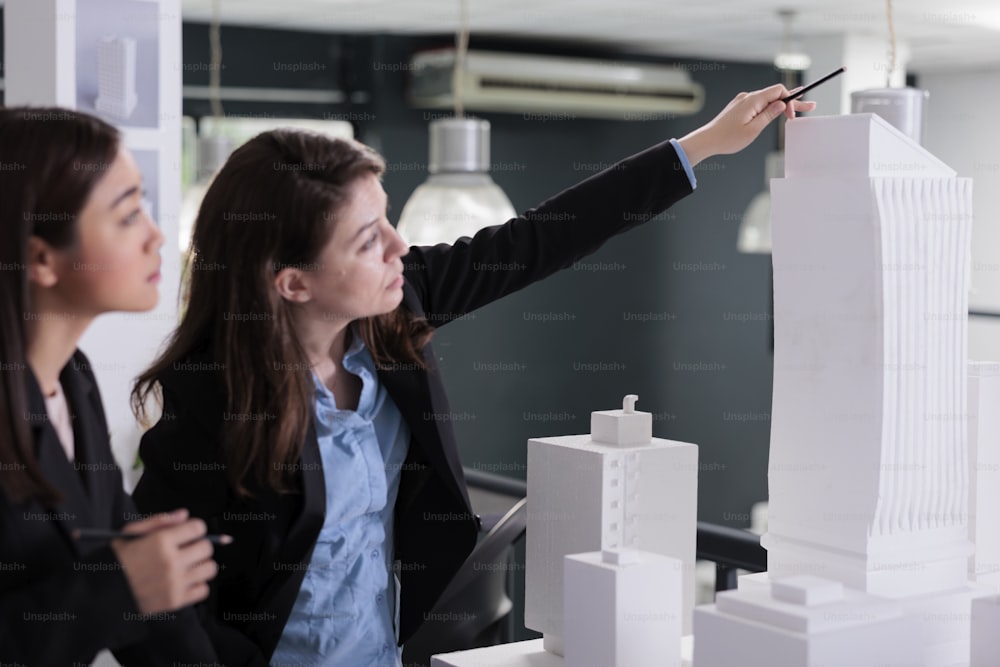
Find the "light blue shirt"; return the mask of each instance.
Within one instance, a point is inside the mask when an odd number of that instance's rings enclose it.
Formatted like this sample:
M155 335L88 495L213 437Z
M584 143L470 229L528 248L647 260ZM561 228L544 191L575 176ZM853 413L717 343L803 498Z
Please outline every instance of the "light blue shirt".
M680 161L691 184L692 190L696 189L697 185L697 181L687 156L677 139L672 138L670 141L671 145L674 147Z
M401 470L407 453L410 433L395 403L378 380L374 361L355 330L342 367L360 377L363 385L357 411L337 409L333 393L313 374L316 392L315 422L326 487L326 516L301 587L271 661L272 666L304 664L327 667L401 667L401 649L397 648L398 608L398 584L393 571L393 521Z

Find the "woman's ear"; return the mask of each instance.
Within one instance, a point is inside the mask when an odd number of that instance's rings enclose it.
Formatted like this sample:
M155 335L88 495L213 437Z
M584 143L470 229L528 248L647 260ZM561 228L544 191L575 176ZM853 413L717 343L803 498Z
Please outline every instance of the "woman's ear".
M308 302L311 298L311 290L305 272L297 268L287 267L282 269L275 275L274 282L275 287L281 297L290 302L299 304Z
M59 258L57 252L46 242L39 237L33 235L28 238L27 265L26 269L30 282L41 287L53 287L60 281L58 262Z

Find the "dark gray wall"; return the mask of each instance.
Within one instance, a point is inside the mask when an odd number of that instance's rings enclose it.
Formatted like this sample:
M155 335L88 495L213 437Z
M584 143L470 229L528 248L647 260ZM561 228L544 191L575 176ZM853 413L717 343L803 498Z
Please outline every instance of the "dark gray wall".
M450 397L464 462L469 467L525 479L527 438L589 432L590 411L619 407L623 394L638 393L640 409L654 412L654 435L700 444L699 519L734 526L748 526L750 506L767 495L766 474L771 392L770 256L749 256L736 253L737 228L746 205L764 186L764 155L777 144L773 127L740 155L712 159L697 167L698 190L665 214L610 242L583 263L437 330L435 345ZM705 111L697 116L646 122L618 122L578 119L541 122L520 115L482 114L491 122L493 177L521 211L623 157L669 137L679 137L711 119L737 92L771 85L777 78L768 66L688 61L693 77L707 89ZM404 100L405 74L391 71L406 66L413 40L380 39L372 55L379 68L374 84L374 120L361 135L384 154L390 166L384 184L396 209L424 179L427 156L427 122L434 114L411 109ZM515 638L537 636L523 628L523 543L513 568ZM519 365L519 370L489 371L481 367L498 362ZM625 320L625 313L648 313L653 321ZM598 362L621 370L588 371Z
M590 411L619 407L623 394L638 393L640 409L654 412L654 436L694 442L700 446L699 519L715 523L746 527L752 503L766 498L766 473L771 387L770 256L742 256L735 251L738 222L751 198L764 187L764 155L777 144L774 126L741 154L710 159L697 168L698 191L663 215L612 241L583 263L438 330L435 344L450 397L465 465L523 479L527 438L589 432ZM421 38L327 34L223 27L223 85L344 91L348 101L337 105L253 101L225 103L227 114L338 118L352 121L359 138L380 150L389 162L385 185L396 217L409 196L426 177L428 119L440 114L411 109L405 100L405 68L412 50L451 43L450 35ZM769 65L646 58L686 66L708 94L702 114L639 123L572 119L541 121L518 115L484 114L492 125L493 176L521 211L619 159L669 137L678 137L710 120L737 92L768 86L780 78ZM184 83L207 84L208 37L205 25L184 24ZM635 59L612 51L574 45L473 38L472 47L586 55L616 60ZM518 639L532 635L522 628L523 544L517 555L515 617ZM209 114L206 100L184 100L185 114ZM482 364L520 364L520 371L485 371ZM626 313L647 314L653 321L626 320ZM619 370L588 370L600 362Z
M640 408L654 413L654 435L700 444L699 519L718 523L747 526L751 504L766 497L766 469L771 387L770 256L745 256L736 252L738 222L750 199L764 187L763 157L777 142L773 127L740 155L714 158L696 167L698 190L664 215L623 236L615 238L584 263L438 330L436 346L451 398L458 433L466 466L524 478L527 438L588 432L590 411L619 407L624 393L638 393ZM619 122L580 119L541 121L510 114L483 114L491 122L494 177L520 211L623 157L668 137L681 136L711 119L737 92L766 86L777 80L770 66L707 62L685 62L708 93L703 114L652 122ZM384 180L391 199L400 204L426 176L409 166L427 162L427 113L409 108L403 97L405 74L378 71L373 123L364 138L385 154L391 169ZM383 39L374 55L379 63L407 63L411 40ZM518 363L522 369L507 371L476 370L495 362ZM651 313L658 321L626 320L626 313ZM621 370L589 371L596 361ZM538 321L547 313L556 321Z
M654 412L654 436L695 442L700 446L699 519L716 523L746 527L751 504L766 497L766 469L771 386L770 257L739 255L735 246L739 220L752 196L763 188L764 155L777 143L775 126L739 155L714 158L698 166L699 189L664 215L607 244L586 262L440 329L435 343L455 414L468 418L455 422L466 466L525 478L525 445L528 438L588 432L590 411L617 407L625 393L638 393L640 409ZM451 36L410 37L325 34L226 26L222 33L224 53L223 85L342 90L350 101L335 106L276 102L227 102L226 113L237 114L339 118L353 120L358 137L381 150L390 165L384 181L395 215L426 173L428 119L441 113L411 109L405 100L406 66L414 49L451 44ZM678 137L710 120L737 92L767 86L779 78L769 65L643 58L686 66L708 93L702 114L640 123L573 119L541 121L514 114L483 114L492 124L493 175L520 211L633 152L672 136ZM207 84L208 37L205 25L184 23L184 83ZM472 46L635 60L616 51L573 44L536 43L473 37ZM205 100L184 100L185 112L200 116L210 111ZM485 371L480 366L497 362L518 363L522 370ZM648 313L656 321L625 320L625 313ZM586 371L594 363L617 365L618 371ZM566 320L538 321L545 313Z

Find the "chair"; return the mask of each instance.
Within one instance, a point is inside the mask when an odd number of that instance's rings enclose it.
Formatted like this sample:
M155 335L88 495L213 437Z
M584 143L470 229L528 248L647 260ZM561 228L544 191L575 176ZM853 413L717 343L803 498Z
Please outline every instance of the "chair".
M491 527L485 516L482 522L486 534L479 542L447 587L417 632L404 644L403 663L408 667L429 666L431 655L488 646L512 641L511 630L505 621L513 608L513 603L508 594L508 575L513 565L513 545L525 534L527 522L526 498L522 498Z

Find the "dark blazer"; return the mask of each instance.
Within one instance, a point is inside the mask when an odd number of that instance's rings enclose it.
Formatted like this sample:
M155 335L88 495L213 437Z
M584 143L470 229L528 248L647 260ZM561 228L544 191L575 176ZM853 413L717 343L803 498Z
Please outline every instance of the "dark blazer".
M205 616L222 662L265 664L275 648L300 587L313 547L324 520L325 500L324 478L315 433L309 430L298 472L298 493L281 495L252 485L253 500L240 500L228 489L220 447L226 401L217 365L207 343L203 349L158 377L163 390L164 416L143 438L140 453L146 470L133 496L141 509L154 512L182 504L209 523L210 531L233 534L236 542L215 552L221 566ZM690 183L672 146L666 141L593 176L505 224L486 228L449 246L413 247L403 259L405 270L402 307L438 326L542 279L593 252L612 236L639 225L692 191ZM412 433L396 506L395 555L401 562L401 642L412 635L476 542L477 520L471 510L451 422L446 417L450 409L430 345L423 352L430 371L401 366L379 370L379 378L399 408Z
M78 350L61 372L60 379L73 422L76 461L68 461L54 428L49 423L42 393L31 371L25 373L28 387L28 416L34 437L36 456L45 476L64 496L60 503L47 507L34 500L15 504L0 493L0 662L36 666L89 664L100 650L111 648L122 663L138 665L214 662L216 653L192 609L149 617L140 614L122 569L110 546L104 541L76 541L70 535L75 528L117 529L128 520L135 520L137 513L122 485L122 477L110 450L108 429L95 379L86 357Z

